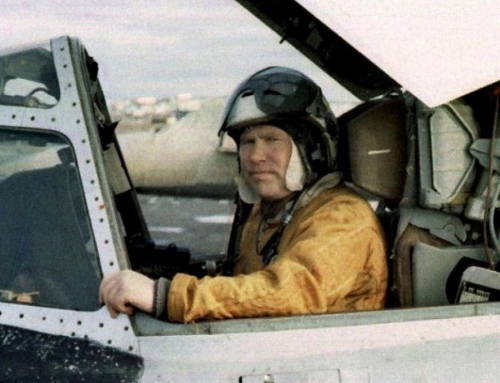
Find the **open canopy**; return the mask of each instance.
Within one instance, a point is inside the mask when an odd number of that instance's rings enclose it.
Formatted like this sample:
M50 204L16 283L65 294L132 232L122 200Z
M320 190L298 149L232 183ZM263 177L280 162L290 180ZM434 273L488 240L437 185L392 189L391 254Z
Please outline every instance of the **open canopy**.
M360 0L338 1L310 0L276 0L265 2L253 0L237 0L288 41L321 67L341 84L359 98L366 99L385 93L396 87L403 87L430 107L438 105L500 80L500 22L500 9L496 0L484 0L478 3L467 0L401 0L396 2L391 0Z
M500 79L500 8L495 0L472 2L468 0L404 0L395 2L391 0L370 1L366 0L340 1L299 0L300 3L394 79L417 97L430 106L435 106L494 82Z

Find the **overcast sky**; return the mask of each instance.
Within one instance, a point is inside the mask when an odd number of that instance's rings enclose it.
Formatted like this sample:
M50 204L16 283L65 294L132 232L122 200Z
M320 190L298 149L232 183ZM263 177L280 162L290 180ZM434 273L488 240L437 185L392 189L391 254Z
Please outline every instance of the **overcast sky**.
M320 84L329 98L345 98L335 90L335 83L331 80L293 48L286 44L279 44L279 37L233 0L128 0L117 1L103 0L1 0L0 5L0 50L16 44L31 42L67 34L79 37L90 53L99 62L101 83L109 101L143 96L170 97L182 93L191 93L196 96L226 96L243 79L257 70L269 65L287 65L303 71Z

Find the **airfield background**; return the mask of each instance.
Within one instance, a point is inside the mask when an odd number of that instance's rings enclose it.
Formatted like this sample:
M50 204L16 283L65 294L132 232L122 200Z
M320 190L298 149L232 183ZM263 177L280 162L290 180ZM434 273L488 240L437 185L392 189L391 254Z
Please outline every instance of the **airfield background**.
M177 246L188 247L194 259L204 254L217 256L226 253L234 210L233 200L223 200L147 195L139 195L139 201L143 210L145 218L151 233L152 238L160 244L164 245L174 242Z

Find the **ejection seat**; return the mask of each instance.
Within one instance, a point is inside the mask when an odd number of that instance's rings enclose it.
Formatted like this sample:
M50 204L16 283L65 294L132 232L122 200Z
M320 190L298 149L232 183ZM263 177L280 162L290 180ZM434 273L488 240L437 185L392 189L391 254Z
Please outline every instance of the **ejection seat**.
M406 126L407 122L407 114L405 100L400 97L394 97L366 102L341 115L338 120L339 126L339 165L344 175L345 180L370 201L376 212L385 231L388 249L388 257L391 261L388 299L387 306L400 306L397 285L403 278L411 284L411 273L405 278L396 277L393 262L393 244L395 240L399 215L399 207L403 198L405 185L407 178L406 169L409 155L408 151Z
M464 211L476 174L476 161L469 153L469 148L478 135L478 127L474 120L472 110L465 104L458 101L432 109L426 107L413 97L398 95L364 103L339 117L339 162L347 182L363 193L376 204L376 212L386 233L390 271L390 278L387 307L405 307L442 305L454 302L454 292L450 287L449 276L462 258L467 257L481 262L484 258L484 248L470 239L474 237L474 222L465 216Z

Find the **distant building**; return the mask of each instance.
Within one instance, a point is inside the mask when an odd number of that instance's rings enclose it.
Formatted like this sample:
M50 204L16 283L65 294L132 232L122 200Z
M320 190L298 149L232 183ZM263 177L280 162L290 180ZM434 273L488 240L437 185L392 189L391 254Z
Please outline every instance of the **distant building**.
M188 93L184 93L172 98L140 97L133 99L122 100L110 103L110 112L114 120L121 121L120 126L126 129L139 129L146 128L153 125L164 125L169 126L192 112L200 109L204 99L194 97Z

